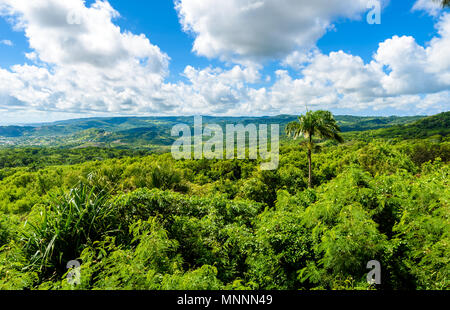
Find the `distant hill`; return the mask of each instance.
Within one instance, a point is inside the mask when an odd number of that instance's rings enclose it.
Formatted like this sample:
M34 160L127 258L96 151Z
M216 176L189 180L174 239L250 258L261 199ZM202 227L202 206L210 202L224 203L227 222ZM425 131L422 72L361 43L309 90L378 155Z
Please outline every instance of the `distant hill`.
M386 128L397 125L409 124L424 118L424 116L418 116L400 117L396 116L386 117L366 117L344 116L336 116L336 119L341 128L343 132L372 130L382 128Z
M0 126L0 145L48 146L83 147L95 146L116 147L133 147L156 148L160 146L170 146L174 140L171 136L171 129L177 124L183 123L193 126L194 117L110 117L108 118L98 118L76 119L43 124L36 124L28 126ZM419 126L425 127L440 128L448 125L448 119L440 120L426 118L422 116L402 117L375 117L335 116L343 132L364 131L379 129L388 129L376 133L380 136L389 136L395 134L399 130L404 130L405 126L414 126L420 130ZM283 134L285 125L292 121L297 120L297 116L287 115L266 117L215 117L207 116L203 117L203 124L213 123L218 124L224 128L226 124L279 124Z
M440 136L444 137L450 135L450 112L445 112L432 116L423 118L412 123L401 125L395 125L391 127L359 133L354 135L362 137L379 138L383 138L420 139L436 136Z
M34 127L24 126L25 127L17 126L9 126L1 127L0 125L0 136L4 137L8 137L12 138L16 137L20 137L26 134L26 133L33 132L35 128Z

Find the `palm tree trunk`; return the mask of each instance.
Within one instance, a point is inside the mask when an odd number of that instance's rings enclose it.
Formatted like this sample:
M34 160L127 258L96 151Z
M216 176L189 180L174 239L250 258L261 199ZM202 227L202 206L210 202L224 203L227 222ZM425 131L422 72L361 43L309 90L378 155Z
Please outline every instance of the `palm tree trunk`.
M309 169L309 173L308 184L309 188L312 188L312 152L310 148L308 148L308 155Z

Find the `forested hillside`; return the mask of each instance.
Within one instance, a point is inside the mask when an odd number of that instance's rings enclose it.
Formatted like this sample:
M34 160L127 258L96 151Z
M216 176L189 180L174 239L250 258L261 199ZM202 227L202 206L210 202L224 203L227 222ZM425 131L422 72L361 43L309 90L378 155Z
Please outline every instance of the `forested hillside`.
M409 124L397 125L390 127L372 131L362 132L361 133L357 132L348 135L349 138L374 138L395 139L393 138L402 139L416 139L434 137L435 139L439 139L450 134L450 111L433 116L424 118Z
M262 171L257 160L173 160L171 154L152 154L104 148L74 149L42 148L6 149L0 151L0 289L319 289L450 289L450 204L449 177L450 141L448 135L448 113L407 125L384 130L359 133L366 139L347 137L343 144L317 141L320 146L313 155L313 187L308 190L308 163L306 150L300 141L284 140L281 147L280 168L273 171ZM376 259L382 264L382 284L376 287L368 284L366 263ZM78 286L68 282L66 265L71 259L81 262L81 282ZM392 139L400 136L409 137L418 127L425 131L418 139Z
M142 148L153 150L157 150L171 145L175 140L171 135L171 129L177 124L186 124L193 126L193 117L118 117L114 118L94 118L63 121L47 124L36 124L32 126L0 126L0 146L47 146L70 147L87 147ZM424 118L420 116L406 117L371 117L337 116L336 118L343 132L367 130L382 128L410 123ZM296 120L298 116L282 115L281 116L265 117L203 117L203 122L217 124L223 127L227 124L279 124L282 130L290 122Z

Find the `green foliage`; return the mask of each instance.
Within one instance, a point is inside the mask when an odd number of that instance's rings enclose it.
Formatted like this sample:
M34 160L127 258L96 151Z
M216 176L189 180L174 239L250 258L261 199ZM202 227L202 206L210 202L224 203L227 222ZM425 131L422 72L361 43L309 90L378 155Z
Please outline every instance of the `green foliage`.
M59 275L65 268L66 263L79 257L82 251L88 244L101 239L113 231L118 229L115 222L114 210L108 202L108 196L104 193L95 193L95 189L81 184L71 190L69 194L56 197L52 197L49 207L39 208L40 213L36 215L36 220L27 223L29 227L24 232L25 245L24 250L30 261L26 269L38 270L46 274L53 268Z
M373 143L362 148L349 156L350 161L357 164L360 167L369 172L373 175L380 174L394 173L402 169L413 173L417 171L417 167L413 163L409 157L392 148L392 145L381 143L377 144Z
M286 128L286 133L296 139L302 136L306 139L310 141L312 137L317 136L322 139L330 139L342 143L343 139L339 133L341 130L333 116L329 111L309 111L305 115L300 116L298 122L293 122L288 124Z
M401 240L403 249L406 253L405 264L416 279L416 286L420 289L450 289L450 249L449 245L450 239L450 199L449 180L450 172L447 166L437 164L431 167L423 168L432 170L418 182L411 187L409 197L403 197L405 207L402 212L400 220L393 228L397 238Z
M0 248L11 241L16 237L17 231L16 227L20 222L18 218L14 216L8 216L0 213Z
M252 280L259 284L261 289L298 289L302 287L296 277L296 271L303 267L311 256L311 236L302 223L302 218L303 212L302 208L297 208L291 211L277 210L267 210L261 215L256 228L256 236L258 243L256 250L250 258L250 273Z
M155 164L146 162L140 163L135 163L127 167L123 175L126 179L125 184L129 189L148 188L157 188L165 190L173 190L182 192L186 192L188 190L185 184L182 184L182 172L179 170L173 167L173 163L165 161L164 162Z
M392 139L421 139L433 137L438 135L444 137L450 135L450 112L445 112L440 114L422 119L410 124L403 124L367 132L356 132L347 135L346 139L357 139L370 140L375 138Z
M87 161L100 160L100 161L115 158L123 158L129 156L139 156L148 154L144 151L132 150L125 150L109 148L98 148L94 147L80 148L62 148L25 147L21 148L6 148L0 149L0 169L6 168L25 167L29 167L32 171L50 165L67 165L79 164ZM0 175L0 181L2 178Z
M299 117L298 122L289 123L286 127L286 134L294 138L295 140L303 136L308 150L308 187L312 187L313 180L312 179L312 152L318 147L313 140L316 136L322 139L328 139L342 144L344 140L340 133L341 130L331 112L318 110L314 112L308 111L306 114Z
M259 202L268 202L270 199L270 192L269 187L258 178L253 178L244 182L239 192L238 197Z
M257 160L173 160L170 154L148 155L112 149L6 149L0 153L0 213L0 289L63 289L137 290L272 289L450 289L450 241L449 142L444 129L448 117L446 113L408 125L403 124L417 119L368 119L358 123L350 117L336 117L343 126L383 126L397 122L399 126L378 132L349 134L343 144L316 142L311 170L314 176L312 187L308 189L308 150L294 141L284 141L281 146L279 170L261 171ZM133 129L131 123L135 121L148 129L148 121L93 120L93 125L119 126L121 131L140 136L143 132ZM376 259L382 264L382 286L370 286L366 281L366 263ZM81 262L81 285L72 285L67 280L66 262L75 259ZM423 131L425 139L373 139L369 136L381 132L407 137L417 137L417 128ZM277 119L287 124L293 117L282 116ZM176 118L165 121L181 121Z
M182 274L166 275L163 280L161 287L162 290L220 290L223 286L217 278L217 269L212 266L205 265L200 268L196 270Z
M81 270L82 280L82 288L88 288L92 285L99 289L113 289L118 288L126 290L159 289L161 286L161 282L165 274L173 273L179 270L178 266L181 264L179 255L176 253L178 246L177 242L169 239L167 233L161 224L157 217L144 221L139 220L130 226L130 232L133 238L127 248L121 245L117 246L115 238L108 238L104 241L96 242L90 247L85 249L81 256L83 263L83 267Z

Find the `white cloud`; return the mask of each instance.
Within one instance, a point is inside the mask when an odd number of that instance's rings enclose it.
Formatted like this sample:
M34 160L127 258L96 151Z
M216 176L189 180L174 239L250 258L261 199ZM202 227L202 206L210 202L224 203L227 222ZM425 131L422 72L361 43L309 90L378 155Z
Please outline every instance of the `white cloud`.
M237 0L215 1L215 10L211 10L212 0L181 0L177 3L184 25L196 33L196 52L207 56L227 58L231 66L226 68L196 68L186 65L183 82L167 83L169 57L143 35L137 35L120 29L113 21L120 16L106 1L97 1L87 8L82 0L0 0L0 14L11 20L16 29L24 32L31 49L25 56L33 64L12 66L9 70L0 68L0 111L5 111L16 117L20 111L38 111L37 115L56 112L90 115L121 114L173 114L260 115L303 112L307 104L310 109L352 110L376 114L386 111L398 110L405 114L422 113L428 114L450 109L450 14L442 14L436 26L438 35L425 46L420 46L411 36L393 37L381 43L372 60L367 64L360 57L339 51L324 55L314 45L336 16L357 17L367 1L312 1L276 0L278 7L274 7L275 0L246 1L246 5L239 7ZM296 77L287 70L278 70L272 85L267 85L271 80L256 63L257 56L278 57L283 66L297 69ZM316 23L306 17L312 14L319 16ZM232 57L239 57L238 64L232 64ZM228 20L220 14L230 14Z
M450 77L448 74L450 71L450 58L447 56L450 55L450 14L444 14L440 19L440 20L436 27L438 30L439 36L432 39L430 45L427 49L427 61L430 66L429 71L442 75L443 79L448 83Z
M22 90L10 90L8 95L39 109L73 111L128 111L138 108L157 111L159 107L151 102L151 93L160 88L168 70L169 57L153 44L143 35L137 35L122 31L112 20L120 15L107 2L97 1L87 8L82 0L37 0L33 1L23 0L0 0L0 14L12 20L15 29L24 31L33 52L25 54L27 58L36 61L36 66L16 65L9 71L4 70L0 72L4 79L12 80L16 85L24 85ZM79 16L78 23L68 23L74 14Z
M425 47L418 45L413 37L404 36L400 37L394 36L393 38L381 43L375 58L378 63L387 67L391 72L385 76L382 82L384 87L388 93L393 95L427 93L434 93L448 90L450 86L450 61L448 57L450 54L450 14L444 14L437 24L439 36L432 39L430 43Z
M193 50L200 55L206 56L210 58L217 57L228 60L238 57L240 59L283 58L298 49L309 49L315 46L318 39L324 35L335 19L340 18L359 18L362 12L367 11L367 0L354 0L350 1L334 0L229 0L225 1L207 0L176 0L176 6L183 29L196 35Z
M282 62L282 65L293 68L297 70L299 70L303 68L313 60L315 56L316 56L321 53L320 52L317 48L312 48L314 49L306 50L297 50L293 52L284 58Z
M259 72L258 67L242 67L237 65L229 70L225 70L220 68L207 68L202 70L187 66L183 75L188 79L188 83L166 84L161 94L164 101L175 103L170 112L180 114L225 114L234 113L240 110L243 102L247 100L250 89L248 85L259 81L261 77Z
M428 13L429 15L433 16L437 16L441 13L441 8L440 1L430 0L417 0L413 6L412 11L424 11Z
M285 71L279 71L277 80L273 87L265 92L265 98L258 97L254 102L266 100L272 104L267 109L280 110L286 113L304 110L307 104L310 108L346 109L379 111L385 109L391 109L413 113L434 113L450 109L450 61L448 57L450 53L450 14L443 14L436 26L439 35L433 39L425 46L420 46L413 37L405 36L401 37L395 36L381 43L371 62L366 64L360 57L351 55L340 51L325 55L316 52L308 57L291 58L290 66L299 68L300 78L294 79Z
M58 65L90 65L94 67L108 68L130 58L150 60L148 69L158 74L167 67L167 56L163 55L156 46L152 45L144 35L139 36L125 32L121 32L120 28L112 23L112 19L120 15L113 9L108 2L97 1L88 9L81 0L37 0L33 1L23 0L1 0L0 8L3 15L15 17L15 23L16 29L22 29L29 40L30 47L38 53L41 60L47 63ZM79 16L79 24L69 24L69 18L74 14Z
M381 43L375 58L378 63L386 67L391 72L383 78L382 83L388 93L393 95L430 92L434 92L438 91L440 87L436 76L429 71L428 65L427 52L425 48L417 44L414 38L406 36L401 37L396 36Z
M6 40L0 40L0 44L6 45L9 46L14 46L13 42L9 40L5 39Z

